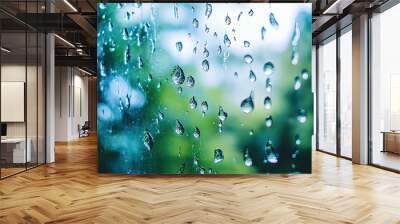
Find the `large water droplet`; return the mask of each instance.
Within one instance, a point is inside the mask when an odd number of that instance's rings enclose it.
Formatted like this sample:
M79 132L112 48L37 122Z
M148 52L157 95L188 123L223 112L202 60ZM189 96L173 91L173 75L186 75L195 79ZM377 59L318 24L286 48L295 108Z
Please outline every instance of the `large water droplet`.
M199 26L199 22L195 17L192 22L192 24L194 28L198 28Z
M295 22L295 26L294 31L292 37L292 43L291 43L293 47L297 46L300 39L300 30L298 22Z
M198 139L199 137L200 139L200 129L197 127L195 127L193 134L194 138Z
M231 43L231 42L227 34L225 34L224 37L224 44L226 47L230 47Z
M307 120L306 113L304 109L299 109L298 112L297 116L297 120L301 123L305 123Z
M207 2L206 7L205 15L208 19L211 15L212 13L212 5L208 3Z
M225 18L225 23L228 25L232 24L231 23L231 19L227 14Z
M294 87L293 85L294 89L295 90L299 90L301 87L301 80L299 76L296 76L294 80Z
M208 71L209 69L209 63L207 59L204 59L202 62L202 67L204 71Z
M274 70L275 70L274 66L272 62L268 62L264 64L263 68L264 74L268 76L273 74Z
M278 159L274 152L271 151L271 152L266 155L266 159L263 161L266 163L276 164L278 161Z
M264 101L264 105L265 109L270 110L272 106L272 102L270 97L268 96L266 97L265 97Z
M192 109L196 109L197 105L197 102L194 96L193 95L191 99L190 97L189 104L190 108Z
M249 73L249 78L250 82L256 82L256 75L255 74L251 69Z
M182 42L178 41L180 42L176 42L176 49L179 51L177 52L181 52L183 48L183 46Z
M244 42L244 47L248 48L249 46L250 48L250 42L246 40Z
M254 14L254 12L251 8L248 13L249 16L253 16Z
M186 80L186 85L189 87L193 87L195 83L195 80L193 76L188 76Z
M299 61L299 54L297 50L293 49L291 57L291 62L293 65L297 65Z
M273 123L272 117L273 116L269 115L265 118L265 121L266 127L271 127Z
M154 144L154 139L150 132L147 130L144 131L143 141L144 145L147 149L149 151L151 150Z
M248 54L244 56L244 60L247 64L251 64L253 61L253 57L250 55Z
M303 80L307 80L309 78L309 74L307 70L305 69L304 68L301 72L301 76Z
M272 87L271 80L272 79L268 78L266 80L266 90L267 92L271 92L272 91Z
M209 52L207 48L204 48L203 53L203 57L206 58L209 56Z
M181 135L183 135L185 130L184 129L183 125L182 124L179 120L176 120L176 125L175 130L176 134Z
M253 101L254 93L255 92L251 91L250 96L244 99L241 103L240 107L242 112L247 113L251 113L254 109L254 103Z
M171 75L172 80L174 84L179 85L184 83L185 79L185 75L182 69L179 65L176 65Z
M240 11L240 12L237 17L237 21L239 21L243 13L243 11Z
M277 30L278 28L279 30L279 25L276 19L274 14L271 12L269 16L269 20L272 27Z
M220 149L218 148L214 150L214 161L212 161L216 164L222 162L224 159L223 151Z
M228 116L227 112L224 111L222 106L219 106L219 108L218 117L220 121L225 121Z
M266 32L267 32L266 28L263 26L261 29L261 39L264 40L266 36Z
M207 113L208 109L208 105L207 101L203 101L201 104L201 108L203 116Z

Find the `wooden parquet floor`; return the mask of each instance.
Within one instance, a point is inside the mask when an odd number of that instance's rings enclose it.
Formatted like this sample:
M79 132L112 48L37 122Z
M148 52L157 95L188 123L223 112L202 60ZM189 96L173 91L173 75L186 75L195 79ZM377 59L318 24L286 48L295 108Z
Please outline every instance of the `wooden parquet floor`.
M214 177L192 176L181 177L169 176L137 176L96 174L96 139L91 137L67 144L57 144L56 163L40 167L7 179L0 181L0 223L119 223L288 223L368 223L375 224L400 223L400 175L368 166L351 165L351 162L318 152L313 153L313 175L227 176Z

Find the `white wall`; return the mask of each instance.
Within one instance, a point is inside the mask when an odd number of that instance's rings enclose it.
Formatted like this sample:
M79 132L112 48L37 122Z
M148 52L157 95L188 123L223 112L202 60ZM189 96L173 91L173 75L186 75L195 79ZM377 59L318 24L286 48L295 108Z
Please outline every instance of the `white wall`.
M67 141L79 138L78 125L83 125L85 121L88 121L88 78L76 68L68 67L56 67L56 80L55 87L56 85L55 98L55 141Z

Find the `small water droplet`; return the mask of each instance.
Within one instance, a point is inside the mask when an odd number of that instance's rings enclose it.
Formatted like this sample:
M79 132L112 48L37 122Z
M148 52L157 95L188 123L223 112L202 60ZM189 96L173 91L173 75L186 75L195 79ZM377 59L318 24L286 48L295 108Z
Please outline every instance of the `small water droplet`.
M225 23L228 25L232 24L231 23L231 19L227 14L225 18Z
M265 109L270 110L272 106L272 102L270 97L268 96L266 97L265 97L264 101L264 105Z
M276 19L274 14L271 12L269 16L269 20L271 25L275 30L279 29L279 25Z
M220 149L218 148L214 150L214 161L212 161L216 164L222 162L224 159L223 151Z
M139 69L143 68L144 64L143 59L142 60L141 56L138 56L137 60L138 66Z
M202 67L204 71L208 71L209 69L209 63L207 59L204 59L202 62Z
M193 49L193 54L196 54L197 52L197 47L196 45Z
M178 90L178 94L181 94L183 90L182 87L178 87L177 90Z
M247 148L246 151L244 155L244 162L245 166L250 167L254 164L253 163L252 158L251 158L249 153Z
M307 118L306 113L304 109L299 109L298 112L297 116L297 120L301 123L305 123L307 120Z
M216 39L218 36L217 32L214 32L213 35Z
M274 70L274 66L272 62L268 62L264 64L263 68L264 74L268 76L268 75L272 75L275 69Z
M295 138L295 143L296 145L300 145L301 143L301 139L298 133L297 135L296 133Z
M291 57L291 62L293 65L297 65L299 61L299 54L297 50L293 49Z
M123 40L128 40L129 36L129 32L127 28L124 28L122 32L122 36Z
M217 53L219 54L217 55L221 55L222 51L222 48L220 44L218 47Z
M171 75L172 80L174 84L179 85L184 83L185 79L185 75L182 69L179 65L176 65Z
M231 43L231 42L227 34L225 34L224 37L224 44L226 47L230 47Z
M188 76L186 80L186 85L189 87L193 87L195 83L195 80L193 76Z
M201 104L201 108L203 116L205 116L206 112L207 114L208 109L208 105L207 101L203 101Z
M254 130L250 130L249 133L250 136L254 135Z
M206 58L209 56L209 52L207 48L204 48L203 53L203 57Z
M158 115L159 120L163 120L164 118L164 114L160 111L159 110Z
M270 78L267 78L266 81L266 90L267 92L271 92L272 90L272 86Z
M238 78L236 77L238 77L238 72L234 72L234 77Z
M250 48L250 42L246 40L244 42L244 47L248 48L249 46Z
M194 96L193 95L191 99L190 97L189 104L190 108L192 109L196 109L197 105L197 102Z
M176 2L174 5L174 15L175 19L178 19L179 18L178 5Z
M208 19L211 15L212 13L212 5L208 3L207 2L206 7L205 15Z
M265 121L266 127L271 127L273 123L272 117L273 116L269 115L265 118Z
M254 109L254 103L253 101L254 93L255 92L251 91L250 96L246 98L241 102L240 107L242 112L247 113L251 113Z
M160 89L162 84L161 85L161 81L159 82L158 83L156 87L158 88L156 89Z
M239 21L243 13L243 11L240 11L237 17L237 21Z
M220 121L224 121L226 120L228 116L227 112L224 111L222 106L219 106L219 108L218 117Z
M302 85L301 80L299 76L296 76L294 80L294 90L299 90L301 87L301 83Z
M209 33L210 29L206 24L205 26L205 30L204 28L205 33Z
M198 28L199 26L199 22L195 17L192 22L192 24L194 28Z
M154 144L154 139L150 132L147 130L144 131L143 141L144 145L147 149L149 151L151 150Z
M307 80L309 78L309 74L307 70L305 69L303 69L301 73L301 76L303 80Z
M199 137L200 139L200 129L197 127L195 127L193 134L194 138L198 139Z
M292 43L291 43L293 47L297 46L299 42L300 38L300 28L298 22L295 22L295 26L292 37Z
M255 74L251 69L249 73L249 78L250 82L256 82L256 75Z
M253 61L253 57L250 55L248 54L244 56L244 60L247 64L251 64Z
M175 130L176 134L181 135L183 135L185 130L184 129L183 125L182 124L179 120L176 120L176 125Z
M110 19L108 22L108 31L111 32L113 31L113 24Z
M266 36L266 32L267 32L266 28L263 26L261 29L261 39L264 40Z
M153 78L152 74L149 73L147 78L148 82L150 82L154 79Z
M176 42L176 49L179 51L177 52L181 52L183 48L183 46L182 42L178 41L180 42Z
M200 174L205 174L206 172L205 168L200 168L200 172L199 170Z
M131 58L131 55L129 45L128 45L125 51L125 55L124 62L126 64L128 64Z
M248 13L249 16L253 16L254 14L254 12L251 8Z

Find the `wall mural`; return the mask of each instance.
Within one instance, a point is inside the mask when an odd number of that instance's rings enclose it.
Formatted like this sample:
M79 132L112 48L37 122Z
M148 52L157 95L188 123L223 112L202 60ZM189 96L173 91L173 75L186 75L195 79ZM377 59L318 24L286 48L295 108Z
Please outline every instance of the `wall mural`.
M311 4L227 3L99 3L98 8L98 152L98 171L108 173L147 174L228 174L311 173L311 140L313 129L313 102L311 74Z

